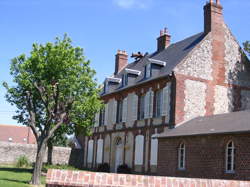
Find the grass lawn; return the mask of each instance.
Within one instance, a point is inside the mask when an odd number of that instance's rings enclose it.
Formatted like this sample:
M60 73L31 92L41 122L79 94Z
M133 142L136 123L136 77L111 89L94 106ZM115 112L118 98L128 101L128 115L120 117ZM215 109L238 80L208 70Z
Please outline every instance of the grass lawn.
M32 172L32 170L30 169L16 168L12 166L0 166L0 187L30 187L33 185L29 185L29 182L31 178ZM40 186L45 186L45 177L42 177L42 184L44 184Z

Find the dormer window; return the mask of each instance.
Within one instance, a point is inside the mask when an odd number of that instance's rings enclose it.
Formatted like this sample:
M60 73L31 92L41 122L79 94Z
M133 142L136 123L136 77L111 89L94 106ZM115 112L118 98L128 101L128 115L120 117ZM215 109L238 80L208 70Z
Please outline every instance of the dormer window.
M147 64L145 67L145 78L150 78L151 76L151 64Z
M128 75L127 74L123 74L122 79L122 86L127 86L128 84Z
M109 88L108 87L109 85L120 84L121 80L120 78L109 77L107 78L106 79L104 83L104 93L108 93L109 89L108 91Z
M106 80L104 83L104 93L107 93L108 91L108 82Z

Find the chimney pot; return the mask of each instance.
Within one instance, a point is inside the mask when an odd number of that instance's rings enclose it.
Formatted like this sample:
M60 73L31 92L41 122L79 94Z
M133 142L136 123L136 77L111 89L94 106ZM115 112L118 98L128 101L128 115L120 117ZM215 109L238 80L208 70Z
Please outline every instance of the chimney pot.
M170 44L171 40L171 36L170 36L167 28L164 28L164 29L160 31L160 35L157 39L157 51L161 51L167 48Z

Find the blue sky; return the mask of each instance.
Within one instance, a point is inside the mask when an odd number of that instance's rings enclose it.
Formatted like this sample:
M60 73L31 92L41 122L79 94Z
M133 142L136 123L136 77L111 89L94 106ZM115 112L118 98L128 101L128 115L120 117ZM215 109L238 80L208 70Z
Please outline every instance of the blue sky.
M97 78L99 82L103 81L105 77L113 73L114 69L114 56L117 49L126 50L129 54L140 51L145 52L153 52L156 48L156 40L160 30L167 26L172 37L172 41L175 42L184 38L202 31L203 29L203 6L207 0L194 0L190 1L186 0L0 0L0 82L6 81L11 83L11 78L9 74L10 59L20 54L29 52L33 42L44 43L48 41L53 41L56 36L62 36L65 32L71 37L75 45L83 47L87 58L91 60L91 65L97 72ZM250 30L250 0L221 0L224 10L224 14L225 20L240 43L246 40L250 40L249 30ZM12 120L12 115L15 108L9 105L4 99L5 89L0 85L0 124L16 124L16 121Z

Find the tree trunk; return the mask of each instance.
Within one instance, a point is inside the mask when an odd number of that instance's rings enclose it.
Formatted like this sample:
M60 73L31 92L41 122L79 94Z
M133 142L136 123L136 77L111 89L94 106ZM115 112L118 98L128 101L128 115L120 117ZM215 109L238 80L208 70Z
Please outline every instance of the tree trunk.
M32 177L31 182L31 184L36 185L40 185L40 181L41 173L42 169L43 161L45 154L46 150L47 142L42 141L41 143L38 143L37 148L36 162L35 163Z
M48 143L48 153L47 157L48 157L47 163L51 165L53 164L52 159L53 149L53 145L51 140L49 140Z

